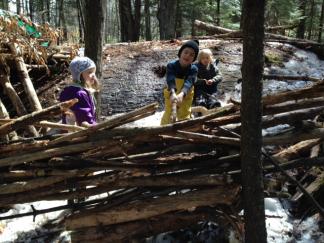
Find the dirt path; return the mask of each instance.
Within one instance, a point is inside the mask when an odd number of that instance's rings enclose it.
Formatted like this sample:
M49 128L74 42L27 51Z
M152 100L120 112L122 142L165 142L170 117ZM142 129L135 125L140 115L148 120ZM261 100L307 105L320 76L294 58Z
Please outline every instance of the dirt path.
M155 75L153 71L154 67L166 65L170 61L177 58L177 53L182 43L160 42L143 42L141 43L107 45L105 51L105 61L103 77L102 108L102 112L104 116L122 112L127 112L144 105L157 101L160 103L160 109L163 109L163 103L162 90L165 84L165 78L160 78ZM233 90L236 80L240 77L241 49L241 44L228 42L224 45L219 41L211 40L200 41L200 48L208 47L212 49L215 56L221 60L219 67L224 77L224 81L220 87L225 91Z

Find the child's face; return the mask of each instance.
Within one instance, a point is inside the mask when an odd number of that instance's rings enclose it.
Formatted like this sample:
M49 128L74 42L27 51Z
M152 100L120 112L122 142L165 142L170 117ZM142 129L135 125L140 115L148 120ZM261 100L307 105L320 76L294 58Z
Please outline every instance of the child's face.
M192 61L193 63L195 57L195 53L193 49L189 47L185 47L182 51L180 55L179 60L181 66L187 66L191 64L192 64Z
M206 66L211 63L211 60L209 56L207 55L203 55L202 57L201 55L200 62L200 63L204 65L205 66Z
M86 84L90 85L91 86L95 86L98 81L95 73L96 69L95 68L91 68L81 73L82 77Z

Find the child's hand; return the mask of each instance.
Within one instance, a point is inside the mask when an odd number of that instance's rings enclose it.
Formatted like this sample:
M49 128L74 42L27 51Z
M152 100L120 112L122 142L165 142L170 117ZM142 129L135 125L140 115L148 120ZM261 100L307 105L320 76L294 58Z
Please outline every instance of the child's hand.
M172 105L173 102L177 102L177 96L175 92L171 92L170 97L170 101Z
M87 122L87 121L83 121L85 122L82 122L81 126L88 128L92 126L92 125Z
M184 93L182 92L180 92L177 96L178 105L179 104L183 103L182 102L184 97Z
M208 85L212 85L213 84L213 80L211 78L210 80L206 80L206 84Z

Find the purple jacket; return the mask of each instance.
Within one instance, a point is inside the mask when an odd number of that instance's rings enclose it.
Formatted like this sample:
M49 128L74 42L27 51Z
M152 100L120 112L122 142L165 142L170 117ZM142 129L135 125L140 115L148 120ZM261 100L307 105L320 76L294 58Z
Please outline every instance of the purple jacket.
M90 93L90 92L83 88L84 87L72 86L68 86L63 89L63 90L60 95L59 99L61 102L76 98L78 99L78 102L70 108L73 112L76 118L77 124L80 125L85 121L89 123L90 124L96 124L95 106L93 98ZM66 118L64 114L61 121L65 124L66 124Z

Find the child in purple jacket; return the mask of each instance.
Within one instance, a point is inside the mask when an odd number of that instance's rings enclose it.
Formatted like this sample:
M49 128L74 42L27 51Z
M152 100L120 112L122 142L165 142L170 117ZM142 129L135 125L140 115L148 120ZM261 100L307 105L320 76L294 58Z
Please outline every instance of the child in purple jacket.
M79 100L75 105L70 108L73 114L71 119L71 113L69 116L69 113L63 114L62 123L67 124L72 124L71 120L76 119L75 120L76 125L83 126L87 127L96 124L95 104L95 100L93 96L93 91L99 88L98 81L95 73L96 71L96 65L92 60L87 57L75 57L71 62L69 67L73 79L73 83L68 86L64 88L60 95L59 99L61 102L76 98Z

